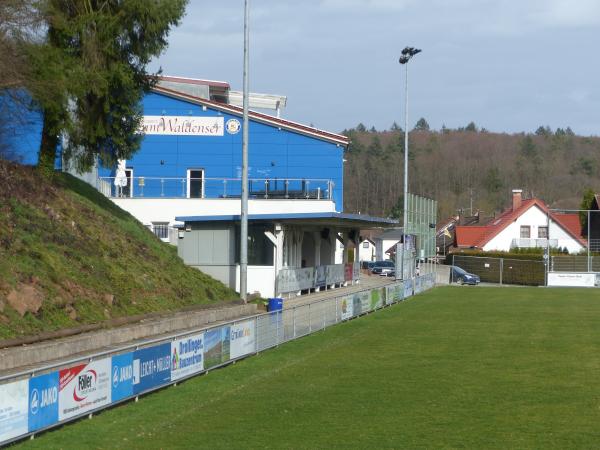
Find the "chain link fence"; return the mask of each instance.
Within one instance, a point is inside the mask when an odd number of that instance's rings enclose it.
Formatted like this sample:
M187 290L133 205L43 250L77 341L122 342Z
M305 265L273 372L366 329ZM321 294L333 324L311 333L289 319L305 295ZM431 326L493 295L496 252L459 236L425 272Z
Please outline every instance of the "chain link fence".
M136 345L123 346L61 362L0 377L0 446L77 419L88 416L103 409L189 378L247 357L289 341L380 309L432 288L435 282L435 274L431 273L411 279L290 308L239 319L210 327L145 341Z
M453 255L452 260L452 265L460 267L468 272L479 276L481 281L489 283L502 284L541 286L545 285L545 266L544 261L534 260L469 256ZM453 273L451 270L451 278ZM452 282L456 281L451 279Z

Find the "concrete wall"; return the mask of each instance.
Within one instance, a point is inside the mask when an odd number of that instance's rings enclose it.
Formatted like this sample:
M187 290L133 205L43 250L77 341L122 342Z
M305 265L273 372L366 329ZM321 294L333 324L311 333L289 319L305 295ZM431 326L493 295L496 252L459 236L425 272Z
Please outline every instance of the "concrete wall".
M238 317L251 315L256 313L256 305L251 303L246 305L236 305L219 309L179 312L165 317L154 319L131 325L93 332L31 345L9 348L0 350L0 371L8 371L12 369L30 365L37 365L54 360L70 358L78 354L96 352L108 346L113 346L168 333L174 333L191 328L200 328L218 321L232 320Z

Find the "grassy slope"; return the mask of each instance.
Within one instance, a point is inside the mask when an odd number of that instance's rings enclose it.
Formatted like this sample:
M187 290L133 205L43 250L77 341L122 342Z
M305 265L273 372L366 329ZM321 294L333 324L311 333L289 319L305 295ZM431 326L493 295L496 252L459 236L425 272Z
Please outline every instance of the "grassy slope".
M5 307L0 313L0 338L31 334L140 313L178 309L184 306L236 299L237 294L210 277L184 265L177 256L176 249L159 241L155 236L131 216L88 185L66 174L59 174L53 183L40 180L32 168L12 165L0 161L0 286L0 305ZM45 297L42 306L35 315L28 311L23 318L5 301L10 291L23 286L32 286ZM111 307L104 299L104 295L114 295L114 303ZM68 313L74 309L77 316L74 321Z
M521 288L447 288L439 288L402 304L285 345L229 367L192 380L106 412L91 420L84 420L24 443L23 448L369 448L595 448L600 438L600 401L597 385L600 362L600 339L597 334L600 300L597 290Z

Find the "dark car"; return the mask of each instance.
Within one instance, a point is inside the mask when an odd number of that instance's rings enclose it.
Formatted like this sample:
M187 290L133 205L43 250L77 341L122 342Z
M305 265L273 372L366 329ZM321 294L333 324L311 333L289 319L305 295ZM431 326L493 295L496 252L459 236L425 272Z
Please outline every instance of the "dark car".
M383 275L388 275L386 274L395 270L395 263L392 261L376 261L372 268L371 267L371 272L372 274Z
M374 261L361 261L361 269L365 269L370 270L374 266L376 262Z
M480 283L480 276L467 272L463 269L457 266L451 266L451 282L455 282L461 285L466 284L472 285L476 285Z

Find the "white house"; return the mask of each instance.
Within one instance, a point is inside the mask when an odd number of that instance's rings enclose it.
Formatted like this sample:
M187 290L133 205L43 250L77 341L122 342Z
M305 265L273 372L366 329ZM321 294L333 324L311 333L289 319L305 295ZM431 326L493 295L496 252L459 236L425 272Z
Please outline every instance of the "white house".
M375 261L376 253L376 246L375 241L369 238L366 238L360 242L359 249L359 261Z
M523 200L521 189L514 189L512 193L512 207L504 212L485 226L456 226L456 247L461 248L474 248L486 251L508 251L515 248L531 248L540 247L544 248L548 245L552 248L566 248L570 254L578 253L586 249L586 240L582 235L578 214L561 214L550 211L546 204L540 199L534 198Z

